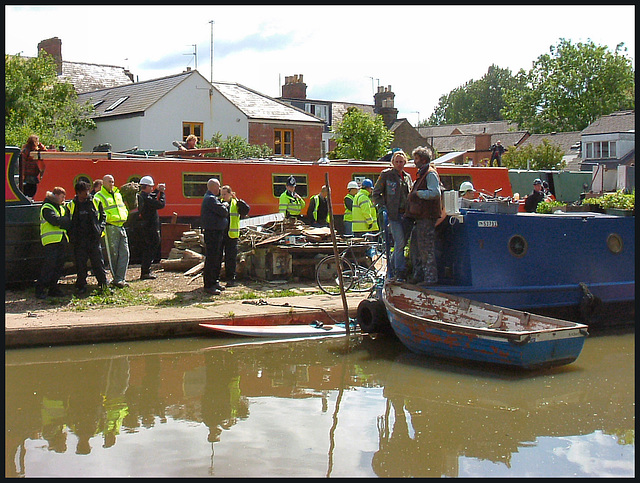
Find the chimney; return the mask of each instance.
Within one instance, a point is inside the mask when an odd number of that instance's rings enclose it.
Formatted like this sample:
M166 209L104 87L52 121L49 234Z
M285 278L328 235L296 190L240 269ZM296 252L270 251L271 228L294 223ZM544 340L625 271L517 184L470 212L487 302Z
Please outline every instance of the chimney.
M301 73L300 75L288 76L285 77L285 83L282 87L282 98L299 99L306 99L306 85L303 81L303 76Z
M43 50L53 57L56 64L56 70L58 75L62 75L62 62L61 45L61 41L58 37L54 37L41 41L38 45L38 55Z
M124 69L124 74L130 79L132 83L136 81L134 81L134 76L128 69Z
M374 96L374 111L375 113L383 116L383 121L386 127L389 128L397 118L398 111L394 106L394 100L395 94L392 92L390 84L386 89L384 86L379 86L377 92Z

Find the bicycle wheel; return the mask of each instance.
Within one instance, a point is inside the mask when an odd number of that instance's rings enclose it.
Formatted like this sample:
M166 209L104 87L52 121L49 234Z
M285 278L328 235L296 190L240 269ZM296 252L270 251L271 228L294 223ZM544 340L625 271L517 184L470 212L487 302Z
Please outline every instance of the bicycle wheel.
M338 265L333 255L329 255L321 260L316 267L316 280L317 284L322 291L330 295L338 295L341 293L340 288L340 281L338 271ZM345 292L349 290L353 284L355 272L352 264L344 258L340 257L340 264L344 288Z
M373 270L365 267L359 266L355 266L355 277L353 278L353 282L349 290L356 292L368 292L375 286L376 282L376 272Z

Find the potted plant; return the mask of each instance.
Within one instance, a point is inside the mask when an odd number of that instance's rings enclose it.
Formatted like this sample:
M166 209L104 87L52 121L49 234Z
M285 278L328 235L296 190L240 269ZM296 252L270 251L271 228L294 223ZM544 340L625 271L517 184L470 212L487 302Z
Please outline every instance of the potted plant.
M621 189L613 193L608 193L598 198L593 198L585 199L584 203L600 209L594 211L600 211L609 214L620 216L635 216L635 191L629 194L624 193Z

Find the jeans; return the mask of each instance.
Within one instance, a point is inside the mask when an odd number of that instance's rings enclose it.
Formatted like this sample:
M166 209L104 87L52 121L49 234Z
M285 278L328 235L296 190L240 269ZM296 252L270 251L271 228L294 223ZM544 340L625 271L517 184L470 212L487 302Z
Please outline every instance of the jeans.
M125 281L129 260L129 250L127 233L124 226L117 226L107 224L105 228L105 237L107 256L112 276L112 283L124 282Z
M403 219L401 220L389 220L389 230L393 239L394 250L391 256L391 262L390 266L391 270L391 276L395 276L404 275L406 271L406 261L404 253L405 247L407 243L409 232L408 234L409 223Z

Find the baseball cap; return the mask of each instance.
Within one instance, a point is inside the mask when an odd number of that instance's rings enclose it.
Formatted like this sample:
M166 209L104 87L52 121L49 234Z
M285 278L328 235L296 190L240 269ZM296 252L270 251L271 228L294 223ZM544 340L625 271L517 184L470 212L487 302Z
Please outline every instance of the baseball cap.
M139 184L142 185L155 186L155 184L153 178L150 176L143 176L140 180Z

